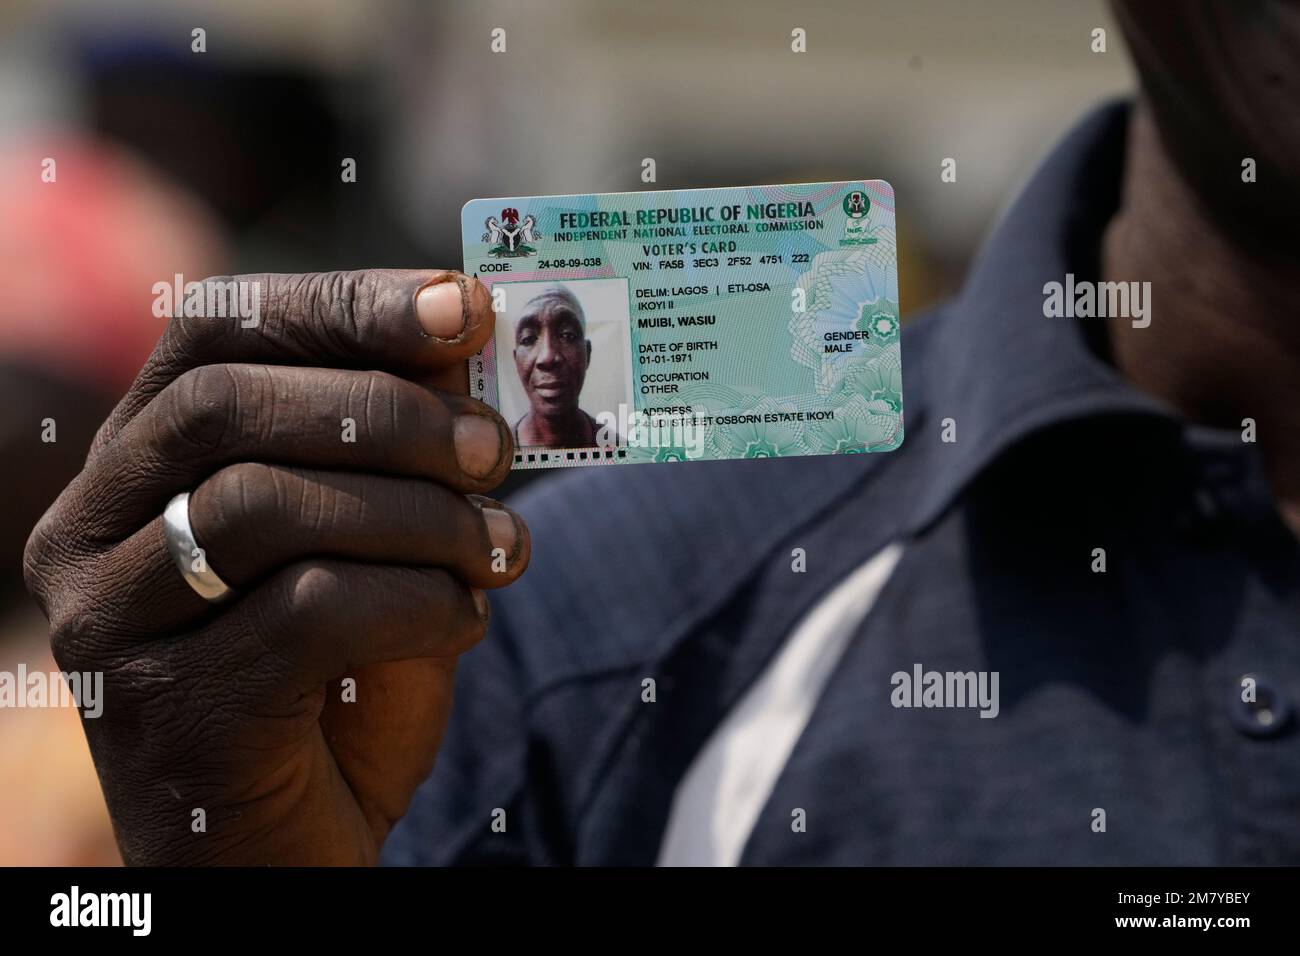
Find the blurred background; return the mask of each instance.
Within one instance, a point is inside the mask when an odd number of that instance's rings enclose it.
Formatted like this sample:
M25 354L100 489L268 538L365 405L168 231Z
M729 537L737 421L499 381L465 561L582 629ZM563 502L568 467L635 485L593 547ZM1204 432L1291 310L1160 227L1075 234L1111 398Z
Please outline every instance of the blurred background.
M459 207L474 197L877 178L890 179L897 193L903 320L955 291L984 231L1049 146L1091 105L1133 89L1133 73L1108 9L1099 0L799 0L546 0L208 0L5 0L0 13L0 671L52 670L42 617L22 591L21 552L29 528L78 469L96 427L134 376L165 321L152 316L154 282L226 273L393 267L460 267ZM75 710L0 708L0 864L115 864L118 858ZM1091 53L1091 30L1107 29L1108 52ZM940 162L957 159L957 182L940 182ZM791 53L791 30L807 31L807 53ZM644 157L656 159L658 182L639 180ZM356 182L341 181L343 159L356 161ZM496 28L505 30L506 53L490 52ZM194 52L194 29L204 30L205 52Z

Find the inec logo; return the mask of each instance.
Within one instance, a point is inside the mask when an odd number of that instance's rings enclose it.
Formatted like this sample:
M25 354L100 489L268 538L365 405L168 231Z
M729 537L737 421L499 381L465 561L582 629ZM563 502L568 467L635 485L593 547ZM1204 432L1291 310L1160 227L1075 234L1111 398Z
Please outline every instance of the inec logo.
M524 257L532 255L535 251L535 245L544 236L536 230L536 219L530 214L521 219L518 209L508 207L502 210L500 222L496 217L488 217L485 222L486 231L481 238L489 244L488 255L500 257Z
M845 197L841 204L848 219L839 245L864 245L877 243L877 239L869 235L871 230L865 222L871 206L870 199L863 190L852 190Z

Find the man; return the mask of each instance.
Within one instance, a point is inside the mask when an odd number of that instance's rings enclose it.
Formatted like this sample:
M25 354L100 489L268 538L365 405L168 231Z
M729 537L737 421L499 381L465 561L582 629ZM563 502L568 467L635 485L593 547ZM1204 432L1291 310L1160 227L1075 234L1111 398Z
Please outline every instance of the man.
M464 277L382 273L269 280L269 320L257 336L178 322L101 433L84 471L32 534L27 579L49 613L63 666L104 670L113 710L86 727L125 857L132 862L328 862L384 859L394 863L1275 863L1300 861L1300 742L1294 711L1300 692L1300 333L1294 320L1300 166L1300 12L1294 4L1120 5L1144 83L1137 105L1094 113L1055 150L993 233L960 298L906 331L907 444L892 454L599 470L547 484L512 513L476 496L504 474L510 446L493 413L451 393L464 386L457 364L491 334L487 295ZM1145 320L1048 317L1046 289L1065 283L1151 282ZM492 635L464 656L444 741L454 660L484 632L482 589L519 578L494 601ZM339 445L337 414L371 422L367 442ZM178 571L164 547L205 555L209 567ZM424 388L358 366L427 374ZM511 555L507 574L489 571L491 547ZM208 832L192 834L188 813L206 807ZM416 442L395 423L420 423L429 439ZM158 513L189 488L190 503Z
M554 284L527 302L515 329L515 344L513 352L517 373L530 404L530 410L515 423L513 433L518 445L554 448L582 448L596 445L599 426L593 417L579 408L578 402L592 354L591 342L586 336L586 318L582 305L569 288Z

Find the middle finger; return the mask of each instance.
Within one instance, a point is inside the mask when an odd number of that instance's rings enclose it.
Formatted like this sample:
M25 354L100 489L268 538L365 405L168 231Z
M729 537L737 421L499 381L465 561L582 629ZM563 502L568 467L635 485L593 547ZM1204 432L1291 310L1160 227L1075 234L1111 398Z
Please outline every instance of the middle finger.
M513 447L509 428L493 409L468 397L432 391L384 372L252 365L210 365L188 371L161 392L75 480L66 499L71 519L92 539L106 545L119 541L158 516L171 496L193 488L217 469L240 460L428 478L458 492L480 493L496 487L510 467Z

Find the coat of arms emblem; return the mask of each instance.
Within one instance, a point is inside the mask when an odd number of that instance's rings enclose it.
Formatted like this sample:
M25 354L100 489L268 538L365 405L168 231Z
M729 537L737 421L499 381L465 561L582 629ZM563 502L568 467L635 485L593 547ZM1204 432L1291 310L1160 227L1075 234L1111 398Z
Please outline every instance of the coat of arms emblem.
M535 252L536 243L543 237L537 230L535 217L531 215L524 216L521 221L519 210L508 207L502 210L499 221L496 217L488 217L485 222L486 231L481 239L489 244L488 255L500 257L512 257L529 256Z
M842 206L847 217L843 236L840 241L840 245L863 245L876 243L877 239L870 235L871 230L866 221L871 205L869 197L863 190L853 190L845 196Z

